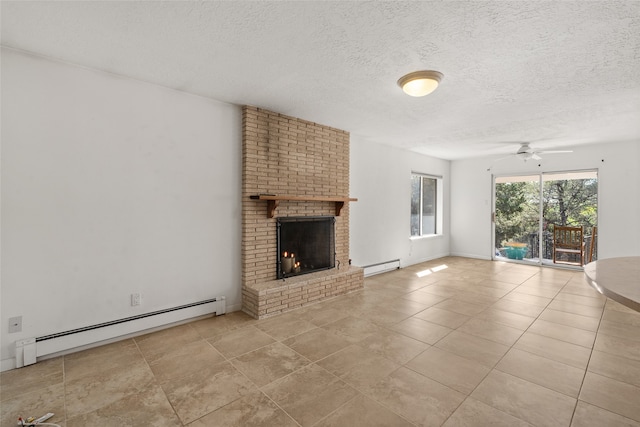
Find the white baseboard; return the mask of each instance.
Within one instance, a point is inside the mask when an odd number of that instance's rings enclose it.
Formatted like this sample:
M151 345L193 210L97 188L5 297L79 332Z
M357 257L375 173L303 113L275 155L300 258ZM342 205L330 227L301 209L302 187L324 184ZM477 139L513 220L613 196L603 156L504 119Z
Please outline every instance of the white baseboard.
M87 349L160 330L197 320L215 314L223 314L227 311L238 311L242 305L224 306L224 300L217 301L183 309L168 312L126 322L45 340L36 342L36 355L38 360L42 360ZM0 361L0 371L6 371L16 368L16 357Z
M485 260L491 260L491 256L483 256L475 254L462 253L456 252L452 252L449 256L462 257L467 258Z
M401 268L400 261L399 259L385 262L363 267L364 273L364 277L368 277L374 275L386 272L395 270Z

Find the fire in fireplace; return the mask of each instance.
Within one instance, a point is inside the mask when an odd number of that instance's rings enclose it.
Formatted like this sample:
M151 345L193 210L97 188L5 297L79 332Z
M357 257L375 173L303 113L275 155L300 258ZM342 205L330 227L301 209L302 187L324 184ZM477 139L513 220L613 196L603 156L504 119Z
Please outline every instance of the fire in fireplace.
M335 268L335 216L319 216L317 217L287 217L277 218L277 275L278 279L309 273L321 270Z

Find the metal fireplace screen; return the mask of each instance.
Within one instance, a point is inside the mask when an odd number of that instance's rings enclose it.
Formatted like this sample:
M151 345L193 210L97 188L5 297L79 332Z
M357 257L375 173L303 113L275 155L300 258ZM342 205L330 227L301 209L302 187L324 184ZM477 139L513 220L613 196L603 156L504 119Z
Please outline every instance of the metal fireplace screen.
M320 217L285 217L277 219L277 275L278 279L334 268L335 264L335 216L322 216Z

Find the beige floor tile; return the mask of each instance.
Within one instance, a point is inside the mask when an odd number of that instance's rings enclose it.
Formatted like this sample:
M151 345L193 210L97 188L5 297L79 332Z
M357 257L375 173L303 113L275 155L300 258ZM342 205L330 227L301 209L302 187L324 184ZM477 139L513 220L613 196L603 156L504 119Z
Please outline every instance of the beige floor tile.
M478 337L457 331L454 331L435 344L435 346L442 349L453 353L468 359L474 360L488 367L493 367L504 355L509 350L508 346Z
M388 285L391 288L404 292L405 294L411 292L418 290L432 283L431 281L426 281L422 278L414 277L398 277L398 279L390 282Z
M488 296L476 293L477 288L471 285L468 287L472 290L461 290L452 298L458 301L461 301L477 305L481 305L485 308L498 301L500 299L497 297Z
M455 410L465 398L465 395L441 384L405 368L399 368L374 386L370 391L370 396L388 408L412 422L419 425L441 425Z
M614 310L605 310L601 320L620 323L633 326L640 327L640 313L637 312L631 313Z
M365 391L382 379L401 366L397 363L378 355L374 354L367 350L357 345L352 345L316 363L334 375L338 376L353 387L361 391Z
M415 314L429 307L431 304L400 298L392 301L388 301L380 305L379 311L388 310L399 312L405 314L407 317Z
M261 387L287 375L304 366L308 365L310 361L283 344L281 343L275 343L242 355L231 360L234 366L245 375L259 387Z
M440 280L439 280L433 284L435 285L441 286L455 290L459 290L464 287L469 283L459 276L464 274L461 270L456 272L451 270L448 272L443 271L438 274L441 274Z
M540 306L511 300L502 299L489 307L492 309L510 312L513 313L524 316L533 317L538 317L544 308Z
M640 342L627 340L617 337L604 334L598 334L595 341L594 349L599 351L624 357L633 360L640 361Z
M349 341L321 328L317 328L309 331L283 341L283 343L311 361L316 361L326 357L350 345Z
M228 320L227 314L223 316L213 316L193 322L190 324L202 339L208 339L227 332L236 328L237 326Z
M490 286L485 286L482 282L475 284L471 284L469 287L469 291L474 294L477 294L492 298L502 298L510 292L510 289L502 289Z
M346 317L350 314L347 312L329 307L321 309L309 310L304 316L306 320L313 324L317 326L322 326L326 324L331 323Z
M461 357L452 353L440 349L436 347L431 347L413 359L405 365L406 367L462 393L467 394L471 393L474 389L490 371L490 368L475 361Z
M498 289L509 292L516 288L518 285L510 283L498 281L491 278L487 278L478 283L480 285L485 287L489 287Z
M431 307L417 314L413 317L453 329L457 328L471 318L471 316L469 316L435 307Z
M450 311L469 316L473 316L479 314L487 308L487 305L480 305L467 302L452 298L444 301L435 305L434 307Z
M564 294L570 294L577 295L599 299L603 300L607 299L601 294L593 288L585 281L581 283L570 282L563 287L561 292ZM571 297L567 299L572 300ZM578 300L574 302L579 302Z
M163 356L164 354L172 352L180 348L186 344L202 340L202 338L195 328L190 324L186 324L179 326L173 327L134 338L135 341L146 360L150 362Z
M338 378L317 365L313 364L305 367L291 374L264 387L262 391L284 410L302 426L310 426L325 417L358 394L358 392Z
M291 337L308 331L317 327L314 324L306 320L298 318L295 312L285 314L281 315L259 322L255 326L272 337L279 341L281 341Z
M224 315L214 316L191 323L191 324L201 336L203 339L208 339L235 329L254 325L259 322L258 320L241 311L237 311L228 313Z
M475 317L479 319L484 319L496 323L512 327L524 331L535 321L535 317L530 317L507 311L505 311L493 308L489 308Z
M129 339L82 351L64 356L64 363L65 381L69 381L88 376L96 375L100 373L143 361L144 359L138 347L133 339Z
M549 304L547 308L559 311L597 318L601 318L603 311L603 307L595 307L587 306L580 304L567 300L564 301L560 300L554 300Z
M85 413L94 411L130 395L138 393L156 381L151 370L145 361L141 361L112 370L100 372L95 375L81 377L65 383L65 396L67 417L72 418Z
M542 288L546 288L551 290L560 291L568 282L568 277L552 276L545 274L537 274L526 280L522 285L527 286Z
M530 332L552 338L578 345L588 348L592 348L596 337L596 333L589 331L546 321L538 318L527 331Z
M189 427L210 427L214 426L235 427L263 427L267 426L288 427L296 427L299 425L273 402L261 392L256 391L250 393L227 405L220 408L189 424Z
M551 322L582 329L594 332L597 331L600 320L596 318L549 309L545 309L538 318Z
M584 347L536 334L526 331L513 347L515 348L547 358L581 369L586 369L590 355L590 350Z
M257 349L275 342L275 339L254 326L239 328L217 336L207 341L223 355L228 358L232 358Z
M442 427L476 427L480 426L503 427L532 427L532 425L524 421L490 406L473 398L468 397L447 421Z
M397 311L384 309L382 305L369 310L365 312L352 313L352 315L356 316L360 319L368 321L378 326L385 327L389 327L394 325L409 317L406 313L402 313Z
M493 275L493 279L500 282L504 282L512 284L519 285L534 276L534 272L524 272L512 271L506 270L508 271L501 272Z
M421 318L412 317L401 322L391 327L391 329L406 336L428 344L434 344L452 331L452 329L420 319Z
M540 268L535 276L532 277L531 280L538 280L543 281L547 283L551 283L555 285L563 285L567 283L573 279L577 273L581 278L583 274L581 270L565 270L553 268Z
M591 372L587 372L580 394L580 399L586 402L634 420L640 422L640 388L632 385L599 375Z
M393 300L402 296L406 294L404 290L388 285L390 286L372 287L364 290L365 294L374 295L377 297L377 302L380 303L386 300Z
M313 426L316 427L343 427L347 426L386 427L412 427L413 425L398 415L371 399L363 395L359 395L346 403L337 410Z
M640 341L640 327L623 323L609 321L607 320L602 320L598 329L598 333L617 337L630 341Z
M592 353L588 369L591 372L640 387L640 360L635 360L595 350Z
M565 292L563 291L558 294L555 299L561 301L569 301L575 303L597 308L601 308L605 305L606 299L605 297L601 295L596 293L591 296L578 295L571 293Z
M334 308L349 314L358 313L366 313L372 310L376 310L378 305L385 301L385 296L380 296L373 292L359 292L355 295L350 295L336 301L334 305Z
M65 408L64 385L61 381L60 383L48 386L43 385L26 393L14 394L14 390L6 394L6 398L0 404L0 426L4 427L9 426L14 427L19 416L25 419L31 416L39 417L50 411L56 415L50 419L50 423L58 423L65 420L66 414Z
M162 387L169 401L182 422L187 424L208 414L213 411L230 403L253 391L257 391L257 387L228 362L204 367L199 372L165 384Z
M7 371L0 373L0 400L12 399L21 395L39 391L43 388L58 384L62 384L64 380L63 361L63 357L59 357L53 359L47 360L18 369Z
M638 312L628 307L610 299L607 299L605 305L605 311L610 310L618 311L620 312L632 314L637 314Z
M458 328L457 331L462 332L509 346L513 345L518 339L522 335L523 331L521 330L483 319L473 318Z
M384 329L367 320L350 316L325 325L322 328L353 343L358 342L370 336L383 330Z
M132 426L145 425L157 427L181 427L182 424L173 410L161 388L152 383L148 388L122 398L96 410L68 419L67 427L104 426Z
M572 397L578 397L585 371L550 359L517 349L511 349L496 366L496 369L520 378Z
M487 274L482 274L476 271L472 268L468 268L468 264L467 266L460 266L460 268L451 268L437 272L442 276L441 281L448 281L475 284L485 279L490 276Z
M146 424L163 427L225 425L234 426L377 426L441 425L452 426L548 425L567 426L574 407L572 426L640 426L640 313L599 295L584 282L584 273L501 262L448 257L365 279L366 289L264 320L255 320L241 311L213 317L0 373L0 427L13 426L18 415L52 411L57 415L51 420L63 427L102 425L118 427ZM415 274L428 268L432 273L419 279ZM260 390L259 386L270 392L279 405ZM574 404L581 383L580 400ZM320 405L310 402L319 397Z
M525 284L516 288L516 291L521 294L527 294L533 297L545 298L550 300L554 298L558 293L560 289L551 289L547 287ZM539 300L536 300L535 304L540 306Z
M516 377L499 371L493 370L474 391L470 396L497 409L537 426L546 427L569 426L576 401L576 399Z
M197 341L197 342L186 344L181 348L165 354L161 357L149 363L155 377L160 384L190 375L197 372L204 367L210 365L214 365L225 361L225 357L221 354L206 341Z
M400 364L404 364L428 348L430 345L423 342L409 337L397 332L385 330L377 334L372 335L357 344L367 350L380 355L388 359L396 362Z
M598 407L579 400L572 421L571 427L640 427L640 423Z
M552 300L552 298L548 298L529 294L520 292L519 293L517 288L516 290L505 295L503 299L512 301L516 301L539 306L546 307Z
M421 289L409 293L401 297L401 298L421 303L428 305L426 306L431 306L440 302L446 299L448 297L436 295L426 292Z
M455 296L459 293L459 290L443 285L442 286L439 282L435 282L437 283L424 287L419 291L426 293L445 298L446 299L451 298Z

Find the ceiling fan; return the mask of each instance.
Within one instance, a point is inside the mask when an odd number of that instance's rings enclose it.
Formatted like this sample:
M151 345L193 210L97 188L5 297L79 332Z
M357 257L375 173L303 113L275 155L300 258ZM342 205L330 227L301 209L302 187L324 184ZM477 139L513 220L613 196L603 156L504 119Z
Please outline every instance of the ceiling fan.
M570 153L574 151L568 150L550 150L538 151L531 148L528 142L524 142L526 143L521 143L521 145L517 152L513 155L516 157L526 162L526 161L531 159L536 160L542 159L541 154L553 154Z

